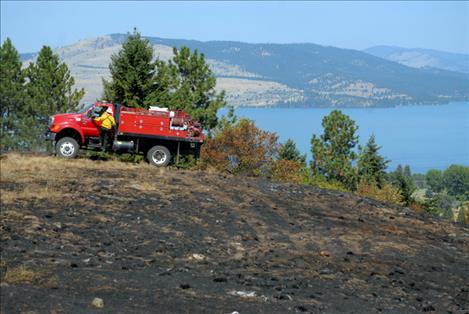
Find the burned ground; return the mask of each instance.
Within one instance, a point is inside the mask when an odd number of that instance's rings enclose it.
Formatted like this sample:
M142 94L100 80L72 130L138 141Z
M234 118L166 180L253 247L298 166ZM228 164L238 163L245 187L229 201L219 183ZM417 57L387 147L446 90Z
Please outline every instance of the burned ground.
M92 312L123 313L281 313L309 312L314 313L411 313L416 312L469 313L469 228L435 218L422 216L405 208L395 207L349 194L249 178L233 177L214 173L154 168L144 165L84 160L66 161L50 157L7 155L1 159L1 312L6 313L88 313ZM97 309L91 303L95 297L104 300L104 307Z

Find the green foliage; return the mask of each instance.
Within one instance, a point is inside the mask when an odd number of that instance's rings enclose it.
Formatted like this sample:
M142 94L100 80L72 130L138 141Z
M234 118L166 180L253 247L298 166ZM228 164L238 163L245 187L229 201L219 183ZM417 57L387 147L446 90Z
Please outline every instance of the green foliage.
M144 107L149 96L152 93L159 87L155 79L155 72L157 63L153 62L153 49L148 40L142 39L140 34L135 29L133 34L129 34L121 49L117 55L112 55L109 67L111 75L111 80L107 81L103 79L104 93L104 98L108 101L120 103L129 107Z
M121 154L115 155L119 161L133 163L139 163L143 161L144 161L144 156L139 154L129 153L125 153Z
M27 69L27 77L28 83L26 87L27 95L27 101L26 110L22 127L20 130L21 137L25 142L26 147L33 150L44 149L45 144L42 135L47 128L47 121L50 116L58 113L62 113L75 110L85 93L83 89L79 90L73 89L74 79L65 63L61 63L58 55L53 53L51 47L45 46L39 52L36 63L31 63Z
M469 200L469 167L460 165L452 165L445 170L443 176L444 186L446 187L448 194L457 197L463 201Z
M453 219L453 213L452 209L457 202L454 197L445 193L438 193L424 203L423 205L425 212L442 217L450 219Z
M226 104L224 99L225 95L224 92L217 94L215 91L216 80L206 61L203 53L199 54L196 48L192 54L188 47L181 47L180 50L173 48L174 57L169 63L170 73L176 76L174 80L175 84L172 89L175 91L170 94L171 100L169 103L170 108L177 109L181 109L192 115L194 119L202 123L205 128L210 129L217 125L217 111Z
M21 68L20 56L8 37L0 48L0 150L8 150L17 149L19 144L16 138L18 132L19 120L24 109L25 95L24 85L25 81L24 77L24 73Z
M198 164L198 160L196 159L194 155L190 154L186 154L188 155L181 155L178 162L177 163L174 159L174 164L177 168L182 169L192 169L196 168Z
M349 190L340 182L335 180L331 180L323 176L319 175L310 175L307 181L307 184L311 185L318 188L324 189L335 190L335 191L348 192Z
M418 173L414 173L412 176L413 179L415 184L418 189L426 189L427 187L426 179L426 175Z
M425 180L426 180L426 184L429 186L432 192L438 193L444 190L443 172L439 170L432 169L427 172Z
M336 181L350 189L355 189L356 185L356 173L351 163L356 159L356 155L353 149L356 145L358 141L357 135L355 134L358 128L353 120L338 110L334 110L327 116L323 118L322 125L324 129L324 134L318 137L314 134L311 141L313 158L312 166L313 175L318 176L322 176L331 181Z
M42 136L47 127L47 123L49 116L75 109L84 94L84 90L73 89L74 81L66 64L60 62L59 56L53 53L50 47L44 46L39 53L35 63L31 63L26 70L22 71L18 54L9 39L2 46L0 55L1 61L1 85L0 89L2 113L2 149L45 150L47 146Z
M469 201L465 201L467 202L462 203L458 208L457 222L468 224L469 224Z
M388 183L380 188L375 184L372 184L362 181L358 185L356 194L373 199L384 202L386 202L398 205L403 205L402 198L401 194L399 189L393 186Z
M308 169L305 164L295 160L278 159L271 162L269 171L270 175L273 180L286 182L298 184L308 184L310 180L310 174Z
M142 38L135 29L133 34L129 34L119 53L111 57L112 61L110 65L111 81L103 80L104 90L104 98L109 101L116 102L131 107L143 107L147 108L151 105L157 105L175 109L184 110L207 129L215 127L217 123L217 111L225 105L224 92L217 94L215 90L216 80L205 59L204 54L199 54L197 50L191 53L190 49L184 46L179 49L173 48L173 58L168 62L160 60L153 61L153 50L148 40Z
M412 194L415 192L416 189L411 173L409 165L404 168L400 165L398 165L395 171L389 174L389 179L392 185L399 189L402 197L402 200L406 206L410 206L412 204L413 200Z
M376 144L375 138L372 134L368 141L366 146L364 148L360 147L360 152L357 165L358 169L359 180L371 184L376 184L378 188L383 188L386 181L386 173L385 171L389 162L379 154L379 150L381 147Z
M305 154L301 154L299 150L297 148L295 143L292 139L288 139L283 145L281 145L278 151L278 159L281 160L289 160L298 162L301 166L306 164L306 156Z

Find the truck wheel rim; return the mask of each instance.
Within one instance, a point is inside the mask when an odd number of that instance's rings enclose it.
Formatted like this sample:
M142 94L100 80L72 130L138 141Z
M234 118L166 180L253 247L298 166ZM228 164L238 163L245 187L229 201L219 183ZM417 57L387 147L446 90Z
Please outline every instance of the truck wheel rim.
M74 154L75 149L74 145L70 142L65 142L60 145L60 151L62 155L66 156L70 156Z
M167 157L165 153L162 151L161 151L158 150L153 153L152 158L153 162L158 165L163 164L166 160Z

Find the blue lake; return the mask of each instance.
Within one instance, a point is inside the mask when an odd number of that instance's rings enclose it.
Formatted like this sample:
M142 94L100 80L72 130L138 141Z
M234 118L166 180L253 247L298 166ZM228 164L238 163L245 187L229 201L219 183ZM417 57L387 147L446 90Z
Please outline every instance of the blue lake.
M379 108L369 109L357 108L341 110L355 121L359 128L360 144L364 145L372 133L374 133L378 144L382 147L381 154L391 161L388 170L393 170L399 164L409 165L414 173L424 173L430 169L444 169L453 164L461 164L469 166L469 102L458 102L445 105L425 106L404 106L389 108ZM255 121L257 126L262 129L277 133L282 143L290 137L295 141L300 151L307 154L309 160L311 159L310 144L312 134L322 134L322 128L321 123L324 116L330 113L331 108L251 108L241 107L236 109L236 116L245 117ZM227 112L222 110L221 115Z

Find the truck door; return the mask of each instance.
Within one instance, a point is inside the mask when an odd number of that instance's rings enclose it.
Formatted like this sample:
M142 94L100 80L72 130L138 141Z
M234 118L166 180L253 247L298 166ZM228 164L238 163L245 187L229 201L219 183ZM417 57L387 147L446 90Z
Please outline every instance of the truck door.
M93 109L97 106L92 106L89 110L83 113L81 121L81 126L85 137L99 137L99 128L96 123L93 122L93 118L92 115Z

